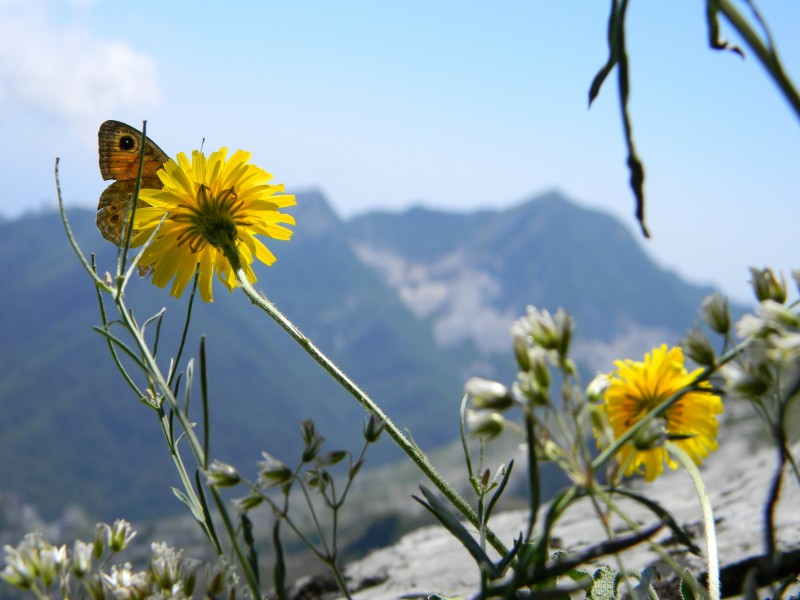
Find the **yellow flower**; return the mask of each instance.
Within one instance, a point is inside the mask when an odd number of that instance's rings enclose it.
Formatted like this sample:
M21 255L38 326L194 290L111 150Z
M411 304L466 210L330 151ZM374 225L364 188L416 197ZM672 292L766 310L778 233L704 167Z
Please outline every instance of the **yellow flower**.
M168 216L142 257L141 264L153 267L153 284L163 288L172 279L171 295L179 297L197 269L199 273L198 284L202 300L212 302L212 276L214 272L230 291L237 286L235 270L240 265L251 283L257 281L251 265L255 257L269 266L277 259L255 235L262 235L281 240L289 240L293 232L282 224L294 225L294 218L279 209L296 204L294 196L283 194L283 185L269 185L272 175L249 163L250 153L238 149L228 160L226 147L207 156L196 150L192 153L191 163L184 153L178 154L177 161L170 159L157 174L164 185L163 189L141 189L140 199L150 205L137 208L134 226L136 233L130 245L139 246L147 240L166 212Z
M610 376L609 386L604 395L605 400L604 407L615 437L618 438L651 411L674 394L690 385L702 368L689 373L684 366L684 358L680 346L669 349L665 344L645 355L644 363L627 360L614 362L617 368ZM704 458L718 447L716 439L718 426L715 416L722 412L722 403L719 397L707 391L690 391L673 403L661 416L667 437L680 447L699 465ZM674 470L678 464L672 460L662 445L642 443L636 444L632 442L624 445L618 455L627 476L644 471L646 481L652 481L663 472L665 462ZM709 382L702 382L699 387L710 390Z

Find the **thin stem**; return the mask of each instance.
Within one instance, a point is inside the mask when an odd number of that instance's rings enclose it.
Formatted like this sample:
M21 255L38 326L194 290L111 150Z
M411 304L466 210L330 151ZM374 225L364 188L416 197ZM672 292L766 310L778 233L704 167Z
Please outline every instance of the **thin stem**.
M774 47L770 44L765 44L741 13L735 7L730 0L714 0L720 11L753 51L792 107L796 114L800 119L800 94L797 89L784 71L780 60Z
M234 552L244 573L244 574L254 598L261 598L261 593L259 587L257 574L253 572L251 564L245 555L240 545L237 541L237 537L235 529L223 502L217 490L214 486L209 486L211 494L213 498L228 534L229 538L232 542Z
M680 446L668 441L665 446L670 453L685 467L695 486L701 506L706 539L708 571L708 591L710 600L720 600L720 580L719 563L715 533L715 528L712 507L698 468L696 464Z
M403 451L466 519L478 529L481 525L478 515L438 472L425 455L412 443L405 436L372 399L349 378L288 319L269 300L254 289L241 268L236 268L237 281L250 301L266 313L282 327L311 357L363 406L368 413L374 413L383 423L388 434ZM502 556L509 551L492 531L487 531L487 540Z

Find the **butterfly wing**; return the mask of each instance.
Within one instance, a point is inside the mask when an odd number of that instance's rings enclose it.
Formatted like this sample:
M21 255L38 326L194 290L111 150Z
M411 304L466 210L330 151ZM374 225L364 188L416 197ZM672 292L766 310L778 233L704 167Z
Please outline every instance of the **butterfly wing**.
M96 220L97 226L103 237L116 245L120 245L123 225L128 208L129 199L135 193L142 136L141 132L122 122L110 120L102 124L98 132L100 170L104 180L116 180L106 188L99 198ZM156 173L169 158L151 139L146 138L145 142L141 188L161 189L163 185Z
M141 132L126 124L118 121L109 120L104 122L101 126L98 134L99 148L99 164L102 177L106 180L135 179L137 175L142 136ZM146 137L142 173L143 177L154 176L164 163L168 160L168 156L150 139Z
M99 200L96 221L97 226L104 238L118 246L122 243L122 230L125 218L127 214L129 200L135 192L136 180L121 180L111 183L101 195ZM158 189L162 187L161 181L156 177L143 177L141 187ZM140 201L137 207L148 206L145 202Z

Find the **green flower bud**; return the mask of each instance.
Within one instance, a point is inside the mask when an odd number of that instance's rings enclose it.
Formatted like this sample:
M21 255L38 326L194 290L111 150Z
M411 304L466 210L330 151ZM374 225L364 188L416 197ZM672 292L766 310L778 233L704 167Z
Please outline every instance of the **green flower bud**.
M645 427L641 429L634 435L633 444L636 449L641 451L651 449L662 446L667 437L666 422L663 417L652 419Z
M100 575L97 573L91 573L83 579L83 585L84 589L92 600L105 600L105 592Z
M530 351L529 355L530 363L529 371L540 388L549 388L551 382L549 367L547 361L547 353L538 346Z
M743 368L730 362L729 364L722 368L722 373L728 393L748 398L759 398L771 389L773 382L773 378L767 367L763 365L750 364Z
M196 584L196 572L192 570L184 576L183 583L183 589L184 593L187 598L192 598L193 594Z
M108 525L104 523L98 523L95 528L95 537L92 544L93 556L97 561L103 554L106 546L105 545L107 535Z
M480 437L484 437L490 440L498 436L505 428L505 420L499 413L484 411L467 411L467 422L473 435Z
M699 327L695 327L687 335L686 339L682 342L681 346L684 352L692 361L701 366L711 366L715 365L715 355L713 347L708 339Z
M529 330L517 320L512 327L513 346L515 357L520 369L527 372L530 368L529 347Z
M319 489L320 493L324 493L329 485L333 480L327 470L319 468L321 469L311 469L306 472L306 476L309 487L315 487Z
M546 439L542 445L542 451L539 459L554 462L558 461L564 457L564 451L558 444L551 439Z
M304 442L307 445L311 444L317 436L315 428L315 423L311 419L302 421L300 425L301 429L301 435Z
M302 456L302 461L305 463L311 462L318 454L322 445L324 438L316 433L314 421L309 420L301 422L301 434L305 445Z
M237 470L233 466L214 459L206 472L206 481L209 486L214 487L229 487L237 485L242 480Z
M544 406L550 403L549 388L540 386L534 377L529 373L518 373L518 380L514 385L514 394L533 406Z
M365 424L363 431L364 438L369 443L375 443L379 438L386 424L373 412L371 412L369 417Z
M727 298L716 292L703 299L701 306L701 318L712 330L721 335L727 335L730 329L730 317Z
M234 499L234 504L238 511L244 513L260 505L264 500L263 496L259 493L254 491L243 497L235 500Z
M263 451L262 455L265 460L257 463L259 470L259 479L265 486L273 486L285 484L292 479L293 473L284 463Z
M766 300L773 300L781 304L785 303L786 297L786 289L785 282L782 277L779 283L771 269L765 268L760 270L752 267L750 269L752 277L751 284L755 295L759 302Z
M321 455L317 458L316 463L319 466L325 466L325 467L334 465L340 462L348 455L347 451L342 450L338 450L325 453Z
M223 559L220 559L208 572L206 578L206 587L208 594L214 597L219 597L225 589L227 572L227 566Z
M464 387L466 395L469 395L476 408L485 409L504 410L514 404L506 386L496 382L477 377L473 377L466 382Z

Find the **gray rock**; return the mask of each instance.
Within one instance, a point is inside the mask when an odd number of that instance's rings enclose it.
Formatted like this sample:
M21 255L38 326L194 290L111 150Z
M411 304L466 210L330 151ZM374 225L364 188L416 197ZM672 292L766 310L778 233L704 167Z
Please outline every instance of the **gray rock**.
M710 495L716 523L716 533L723 583L723 595L737 594L751 559L764 553L764 505L777 465L777 451L766 442L754 446L755 433L751 422L732 428L716 452L703 464L703 478ZM479 570L465 549L441 527L433 526L420 529L405 536L394 546L375 551L345 569L356 599L383 600L425 596L434 592L447 596L459 594L470 598L479 588ZM695 489L687 472L669 470L652 484L633 479L629 485L660 503L692 536L705 555L706 548L700 507ZM606 538L590 501L582 501L569 509L556 526L555 535L561 547L573 554ZM796 476L787 468L775 516L775 529L778 550L788 553L800 549L800 491ZM620 555L618 563L612 556L603 559L614 567L640 570L648 565L656 565L663 576L671 573L662 558L645 543ZM693 556L671 540L671 532L665 527L653 538L663 545L680 567L687 566L697 578L706 572L705 556ZM496 515L491 522L492 529L508 544L526 526L526 512L516 511ZM639 505L620 498L619 506L628 517L640 525L654 523L655 517ZM610 522L615 534L623 536L632 529L615 516ZM677 592L674 573L669 586Z

